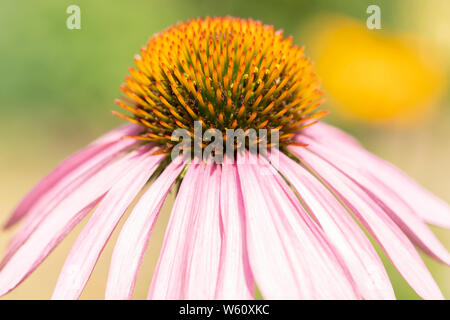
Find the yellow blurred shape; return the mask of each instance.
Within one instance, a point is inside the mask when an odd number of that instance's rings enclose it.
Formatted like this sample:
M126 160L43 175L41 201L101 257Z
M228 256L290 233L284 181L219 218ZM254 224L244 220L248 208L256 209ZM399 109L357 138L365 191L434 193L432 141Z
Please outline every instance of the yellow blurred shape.
M433 108L437 99L441 96L445 82L444 74L433 60L431 55L424 56L417 40L407 36L390 36L385 34L380 30L369 30L364 23L342 17L324 17L312 28L314 32L311 36L311 49L316 62L316 69L321 79L328 98L337 111L342 115L375 123L393 122L398 123L410 123L418 119Z

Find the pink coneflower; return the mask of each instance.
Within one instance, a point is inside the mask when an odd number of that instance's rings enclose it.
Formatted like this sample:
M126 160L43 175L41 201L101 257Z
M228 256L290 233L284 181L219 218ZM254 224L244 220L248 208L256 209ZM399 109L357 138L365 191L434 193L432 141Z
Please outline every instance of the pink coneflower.
M316 120L326 113L316 111L321 99L317 78L300 48L271 27L258 22L227 17L199 19L179 24L152 38L135 59L137 69L131 69L122 90L127 96L116 103L130 112L131 116L116 114L134 123L112 131L69 158L40 182L20 203L7 223L7 227L23 219L20 231L12 240L0 267L0 295L9 292L32 272L84 216L94 211L66 259L53 295L54 299L74 299L79 297L106 243L127 209L152 176L153 182L137 202L119 235L113 254L106 289L106 299L131 299L138 271L156 220L167 195L173 186L176 197L148 297L154 299L252 299L255 283L265 299L395 299L393 289L379 256L364 233L364 229L375 239L405 279L420 296L429 299L442 299L441 292L414 247L449 265L450 255L425 224L430 223L450 228L450 211L448 205L425 190L396 168L366 151L356 140L335 128ZM252 142L233 145L234 162L227 155L222 163L214 163L210 158L198 160L191 147L183 148L188 157L176 162L171 155L178 143L172 134L180 128L190 136L195 137L194 121L205 129L215 128L230 140L228 129L256 130L267 129L267 135L259 138L268 148L266 153L251 153ZM199 149L205 152L210 144L200 141Z

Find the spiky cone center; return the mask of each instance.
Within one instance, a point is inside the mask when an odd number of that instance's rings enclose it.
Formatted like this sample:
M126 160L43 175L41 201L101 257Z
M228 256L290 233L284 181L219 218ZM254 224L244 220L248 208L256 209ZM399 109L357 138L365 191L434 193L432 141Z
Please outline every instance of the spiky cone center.
M168 152L179 142L171 137L176 129L185 129L194 138L194 121L200 122L204 130L212 128L222 131L224 140L227 140L226 129L241 129L246 132L250 129L267 129L266 146L272 146L271 131L277 130L279 148L294 143L293 137L300 130L326 114L326 111L315 111L321 103L322 93L319 89L319 81L313 70L311 61L304 56L304 49L293 44L292 37L284 37L282 31L275 31L273 27L257 21L228 17L194 19L171 27L162 33L154 35L135 57L136 68L129 68L130 75L126 77L121 89L126 96L114 102L131 114L112 112L118 116L143 127L142 133L134 138L159 144Z

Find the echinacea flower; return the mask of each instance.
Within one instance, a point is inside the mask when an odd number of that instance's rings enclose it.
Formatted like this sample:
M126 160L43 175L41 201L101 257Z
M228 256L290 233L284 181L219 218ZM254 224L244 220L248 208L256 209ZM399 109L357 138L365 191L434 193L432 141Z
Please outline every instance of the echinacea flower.
M393 289L380 259L364 231L374 238L412 288L425 299L442 299L440 290L422 261L415 246L443 263L450 264L450 255L429 229L426 222L450 228L450 211L447 204L425 190L392 165L367 152L357 141L338 129L316 120L326 113L314 111L320 105L321 94L311 63L290 38L259 22L226 17L198 19L179 24L151 38L135 59L137 69L131 69L122 90L128 96L116 102L132 115L117 114L133 123L109 132L63 162L31 190L14 211L6 226L10 226L22 220L21 228L12 240L0 265L0 294L5 294L14 288L34 270L83 217L93 212L66 259L53 294L54 299L74 299L79 297L107 241L127 209L152 177L153 182L138 200L121 231L113 252L106 290L106 299L131 299L141 262L158 215L169 191L173 188L176 196L158 262L148 294L149 299L252 299L256 285L266 299L394 299ZM251 142L233 146L237 161L225 157L222 163L211 162L209 158L198 161L176 161L170 155L178 143L172 134L180 128L195 137L194 122L200 123L200 127L218 129L226 140L228 129L276 131L278 139L261 138L268 148L266 153L251 153ZM195 160L191 149L187 148L188 160ZM205 151L210 145L201 141L200 149Z

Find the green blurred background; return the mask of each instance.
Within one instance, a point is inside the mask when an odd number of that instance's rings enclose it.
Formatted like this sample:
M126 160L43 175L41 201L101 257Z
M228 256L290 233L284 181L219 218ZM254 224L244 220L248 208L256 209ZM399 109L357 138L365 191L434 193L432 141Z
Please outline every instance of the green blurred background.
M95 0L49 1L2 0L0 6L0 175L0 222L4 221L14 206L33 184L66 156L85 145L95 137L122 122L110 115L109 111L115 109L112 100L120 95L118 88L132 63L132 58L152 35L179 21L194 17L230 15L261 20L293 35L295 43L306 45L306 52L316 63L328 101L325 106L332 112L327 120L356 135L368 149L396 164L436 194L450 203L449 139L450 135L449 89L450 33L450 0L425 1L419 0L392 1L358 0L293 0L225 1L185 0L119 1ZM36 272L5 299L24 299L49 298L68 251L82 225L65 239ZM136 287L135 298L145 298L170 210L170 198L157 225ZM117 232L107 247L82 298L102 298L111 254ZM424 257L446 298L450 298L450 269ZM398 299L418 298L390 264L386 262ZM66 7L76 3L81 9L81 30L67 30L66 25ZM368 16L366 9L371 3L381 7L382 30L368 30L365 23ZM433 228L439 238L450 248L450 231ZM0 232L0 253L4 250L12 231Z

